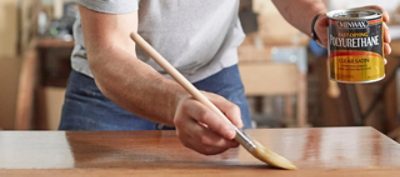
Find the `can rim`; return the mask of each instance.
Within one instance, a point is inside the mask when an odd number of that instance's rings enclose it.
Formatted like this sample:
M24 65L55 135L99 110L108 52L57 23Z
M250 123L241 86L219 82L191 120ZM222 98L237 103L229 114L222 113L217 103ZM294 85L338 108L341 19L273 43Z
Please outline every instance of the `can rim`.
M334 10L327 13L328 18L338 20L365 20L381 18L382 16L382 12L378 10L374 9L348 9L346 10ZM368 12L372 14L368 15L358 17L355 17L345 16L346 14L355 13L359 13L361 12L366 13L364 12Z
M383 80L385 78L386 74L382 75L384 76L374 79L370 80L358 81L350 81L342 80L338 80L334 78L331 78L329 79L339 83L346 84L367 84L377 82Z

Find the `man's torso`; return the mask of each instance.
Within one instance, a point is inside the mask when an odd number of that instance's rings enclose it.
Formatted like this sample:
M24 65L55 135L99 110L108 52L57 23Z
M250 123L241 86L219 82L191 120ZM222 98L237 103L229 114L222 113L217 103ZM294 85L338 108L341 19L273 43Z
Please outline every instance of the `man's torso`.
M173 65L189 79L193 82L203 79L225 68L237 63L237 54L236 49L240 44L244 37L238 18L238 12L239 0L170 0L166 1L160 0L140 0L138 8L139 17L138 32ZM86 60L86 53L84 47L82 33L79 16L74 28L76 44L72 57L72 66L76 70L87 75L92 76ZM88 3L82 0L81 4L89 8L102 12L111 13L126 12L122 7L118 7L117 1L111 2L107 0L103 0L103 3L114 3L113 5L97 8L96 1ZM157 70L163 73L160 67L139 49L136 49L139 58L150 65ZM124 2L121 6L127 4L125 0L119 0ZM106 9L110 7L115 9Z

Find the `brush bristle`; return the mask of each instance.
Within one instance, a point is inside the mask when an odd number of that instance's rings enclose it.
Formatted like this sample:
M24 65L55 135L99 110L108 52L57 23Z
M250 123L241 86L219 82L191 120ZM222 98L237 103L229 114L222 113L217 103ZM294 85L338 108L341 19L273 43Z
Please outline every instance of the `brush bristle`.
M290 170L294 170L298 168L295 165L285 158L274 152L268 149L259 143L260 142L255 141L254 143L256 144L256 149L252 152L251 152L255 157L271 166L275 167Z

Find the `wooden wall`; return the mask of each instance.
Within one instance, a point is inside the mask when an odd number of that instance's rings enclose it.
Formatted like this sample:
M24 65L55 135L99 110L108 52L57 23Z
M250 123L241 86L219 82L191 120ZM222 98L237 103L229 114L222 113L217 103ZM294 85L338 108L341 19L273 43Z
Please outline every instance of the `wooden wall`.
M16 55L17 31L17 4L16 0L1 0L0 3L0 34L1 38L0 45L0 56L4 56L0 58L0 59L4 59L4 57L13 57Z
M0 129L13 129L14 125L14 121L16 104L16 98L18 87L18 80L20 68L20 60L16 58L10 58L0 57Z
M0 0L0 34L1 38L0 43L0 128L5 129L11 129L13 126L13 119L15 115L16 95L18 82L19 65L19 61L16 57L17 28L17 4L15 0Z
M38 0L24 0L20 1L14 0L1 0L0 3L0 129L13 129L16 109L16 103L19 79L21 64L23 61L22 57L24 52L24 46L28 46L33 33L29 30L36 27L30 22L35 22L35 16L31 15L34 13L33 7L38 7L39 5Z

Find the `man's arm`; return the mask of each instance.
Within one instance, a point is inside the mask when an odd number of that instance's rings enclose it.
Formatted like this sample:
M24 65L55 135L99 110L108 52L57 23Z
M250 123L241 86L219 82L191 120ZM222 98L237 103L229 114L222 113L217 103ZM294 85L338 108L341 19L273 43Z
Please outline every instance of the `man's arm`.
M311 24L314 17L318 14L325 14L327 11L326 7L322 0L295 0L297 1L289 0L272 0L275 5L279 11L288 22L301 31L306 34L310 35L311 33Z
M130 33L137 31L138 23L138 12L117 15L101 13L79 6L84 40L90 67L97 85L105 96L114 102L127 110L136 114L150 119L154 121L176 126L178 136L184 145L201 153L206 154L216 154L238 145L233 139L236 133L227 125L213 112L197 101L193 99L175 82L164 77L148 65L137 58L135 51L135 44L130 38ZM211 101L225 113L235 125L241 126L240 112L237 106L221 97L213 94L207 94Z
M84 7L80 7L81 20L84 37L84 41L87 52L90 67L95 78L96 83L104 95L124 108L141 116L150 118L155 121L164 123L172 126L175 108L180 97L185 95L184 90L172 81L164 78L148 65L144 63L136 57L134 42L129 38L129 34L137 31L138 20L138 16L137 12L127 14L117 15L106 14L93 11Z

